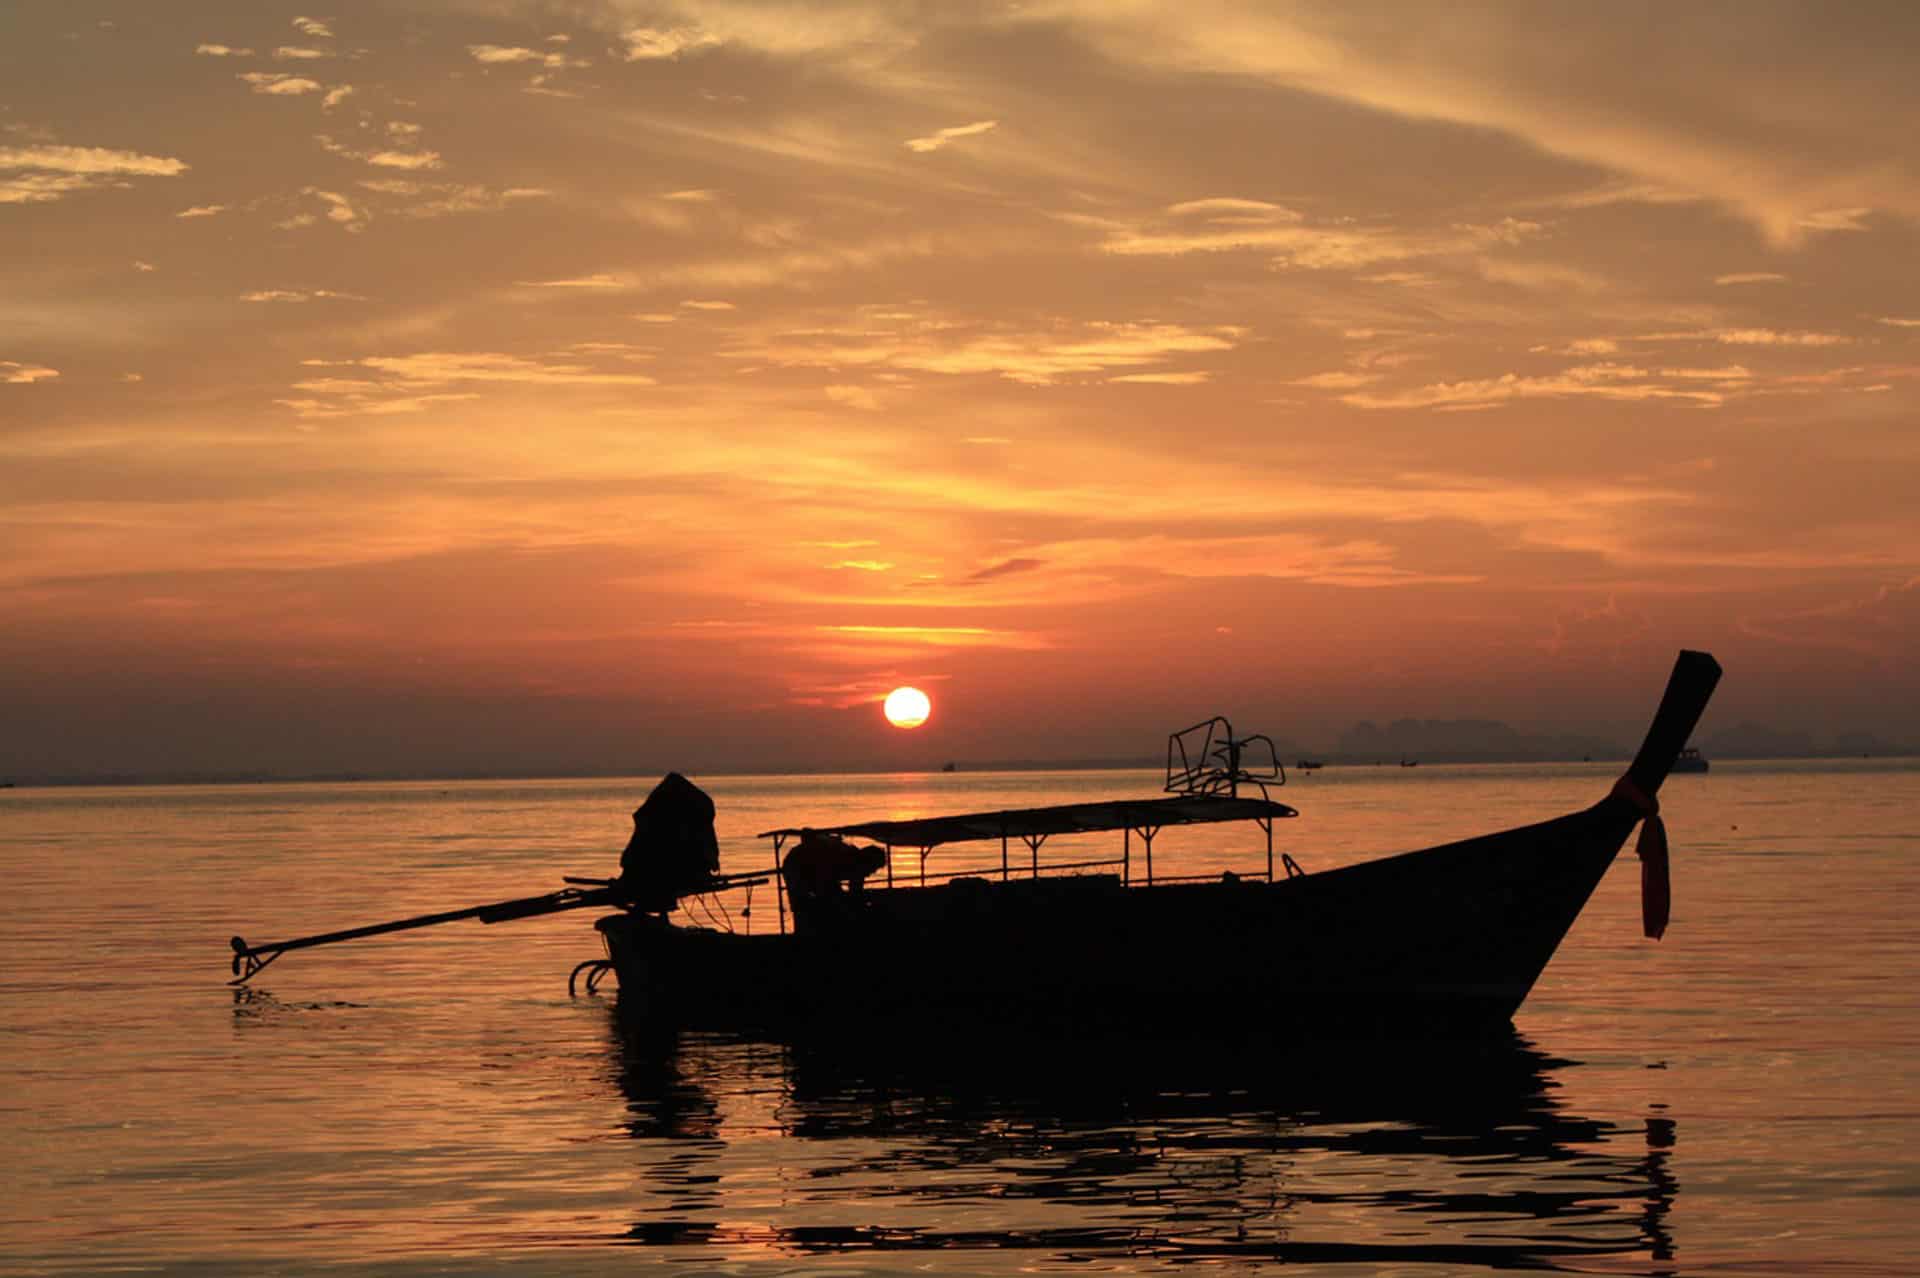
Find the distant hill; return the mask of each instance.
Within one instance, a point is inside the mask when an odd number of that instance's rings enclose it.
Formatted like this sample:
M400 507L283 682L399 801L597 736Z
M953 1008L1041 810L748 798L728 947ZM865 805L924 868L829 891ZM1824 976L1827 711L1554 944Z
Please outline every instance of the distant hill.
M1589 758L1625 758L1628 752L1616 741L1576 734L1524 734L1504 722L1489 720L1441 720L1399 719L1382 727L1370 721L1359 722L1340 736L1335 750L1339 758L1361 761L1415 759L1426 761L1492 762L1565 761Z
M1812 735L1802 732L1777 730L1749 721L1745 721L1716 733L1698 743L1703 753L1709 758L1766 758L1809 757L1818 753Z

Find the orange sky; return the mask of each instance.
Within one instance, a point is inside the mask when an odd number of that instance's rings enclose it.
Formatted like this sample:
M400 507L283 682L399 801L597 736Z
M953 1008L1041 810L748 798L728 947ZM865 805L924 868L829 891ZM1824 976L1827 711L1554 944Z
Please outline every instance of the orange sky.
M1920 243L1918 15L1910 5L1237 4L1040 0L1016 5L465 0L299 5L26 2L0 9L0 775L184 769L540 770L915 765L941 759L1153 754L1165 731L1217 711L1288 740L1324 744L1357 718L1481 716L1631 739L1679 645L1712 648L1730 670L1711 723L1920 737ZM932 693L936 718L911 738L882 726L876 699L903 681Z

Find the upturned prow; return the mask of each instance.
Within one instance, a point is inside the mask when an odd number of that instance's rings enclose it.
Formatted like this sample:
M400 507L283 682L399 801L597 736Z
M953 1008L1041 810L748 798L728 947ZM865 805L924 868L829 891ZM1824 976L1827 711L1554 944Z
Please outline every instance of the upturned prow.
M1628 771L1627 777L1647 798L1654 796L1668 775L1679 753L1692 735L1722 675L1720 664L1707 652L1682 650L1679 654L1663 696L1644 741Z

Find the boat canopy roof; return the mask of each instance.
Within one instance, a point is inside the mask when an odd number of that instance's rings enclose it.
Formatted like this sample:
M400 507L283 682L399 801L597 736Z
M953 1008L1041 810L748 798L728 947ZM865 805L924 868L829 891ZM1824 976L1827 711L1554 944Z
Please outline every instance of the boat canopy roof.
M881 820L826 827L792 827L763 832L759 837L783 840L810 831L872 840L888 847L930 848L956 842L1009 838L1032 841L1056 835L1137 829L1150 834L1165 826L1252 820L1264 822L1299 815L1293 807L1266 799L1213 795L1179 795L1165 798L1092 802L895 821Z

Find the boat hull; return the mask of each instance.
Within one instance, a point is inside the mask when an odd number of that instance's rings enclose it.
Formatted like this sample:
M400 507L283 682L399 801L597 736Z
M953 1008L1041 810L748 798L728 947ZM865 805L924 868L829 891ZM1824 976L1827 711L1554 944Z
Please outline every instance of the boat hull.
M1472 1035L1504 1030L1621 847L1639 813L1612 797L1583 812L1519 829L1272 883L1252 879L1126 887L1109 875L998 882L967 878L944 886L869 891L833 916L804 920L797 934L752 936L677 927L636 913L599 919L620 983L623 1015L693 1028L749 1028L837 1021L960 1027L988 1023L1181 1034L1201 1032L1286 1037L1305 1034Z

